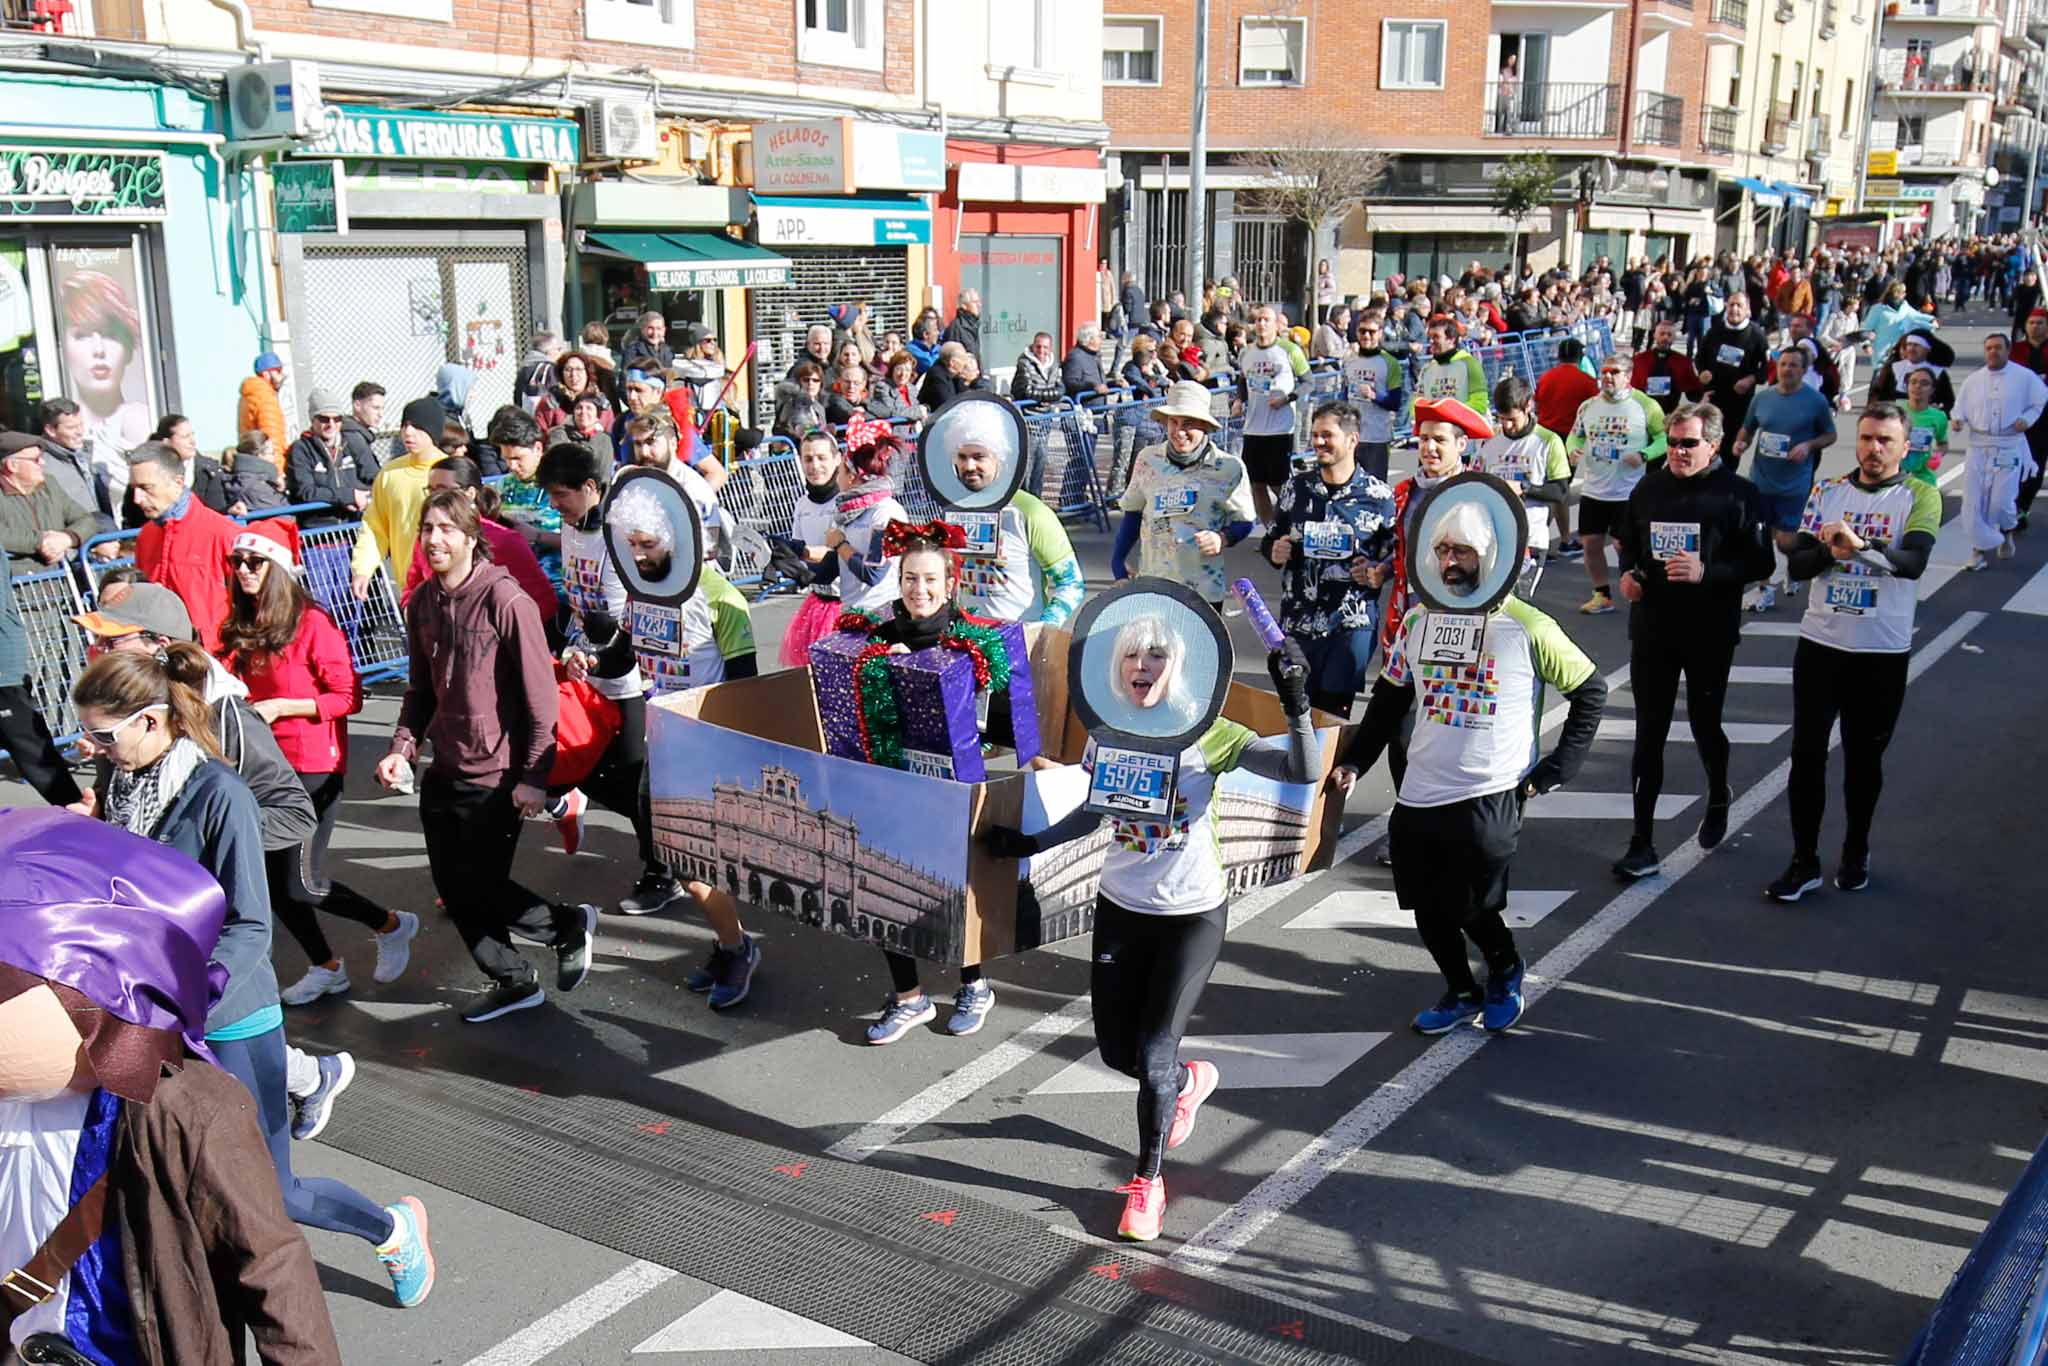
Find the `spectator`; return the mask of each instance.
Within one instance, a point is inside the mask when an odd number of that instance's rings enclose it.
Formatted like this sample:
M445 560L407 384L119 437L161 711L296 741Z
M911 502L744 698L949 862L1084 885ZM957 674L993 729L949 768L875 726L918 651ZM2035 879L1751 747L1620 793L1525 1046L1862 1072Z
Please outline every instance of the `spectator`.
M888 355L885 365L885 376L871 383L869 387L868 409L876 416L890 420L915 421L924 416L916 398L916 358L906 350L900 350Z
M1029 348L1019 356L1011 381L1010 398L1020 403L1058 404L1065 395L1062 369L1055 363L1053 338L1049 333L1040 331L1034 336Z
M820 364L807 360L799 363L792 373L791 381L777 387L775 417L772 430L778 435L798 440L806 431L827 425L828 417L823 400L824 376Z
M1132 397L1149 402L1161 399L1173 379L1166 366L1158 357L1158 350L1152 338L1141 334L1133 341L1130 357L1120 372L1121 380L1131 391Z
M1143 319L1146 304L1144 290L1139 286L1134 272L1126 270L1122 274L1118 303L1123 315L1123 326L1126 333L1138 328Z
M555 383L555 363L567 349L561 337L552 331L543 330L535 333L521 362L515 380L514 400L525 412L532 413L540 400Z
M667 341L667 321L660 311L650 309L642 312L637 319L637 332L625 341L620 354L621 365L626 369L666 371L672 368L677 355Z
M545 443L548 448L565 440L588 446L605 460L617 462L609 427L612 409L600 393L586 392L575 400L571 408L569 421L548 431Z
M826 310L833 326L833 354L837 358L839 369L847 366L845 347L854 346L856 362L866 367L877 355L877 347L870 330L869 309L865 302L833 305Z
M476 380L476 373L466 365L451 362L442 364L437 371L432 391L449 418L461 423L467 432L467 405Z
M1327 310L1323 322L1314 330L1310 348L1311 359L1335 359L1351 355L1351 310L1344 305L1336 304Z
M198 500L215 511L226 513L233 499L229 486L229 471L221 462L200 453L192 423L183 414L172 413L165 415L155 428L150 439L170 446L183 461L186 486ZM145 519L127 493L127 473L125 468L119 480L122 493L122 526L139 527Z
M96 513L107 513L115 504L102 497L86 444L84 421L79 405L69 399L58 397L45 400L37 408L37 421L42 433L45 452L50 457L46 464L46 476L76 503ZM100 520L100 529L113 530L113 520L108 516Z
M284 473L277 463L277 452L266 433L259 430L244 433L237 445L229 478L230 504L227 511L232 517L282 507L287 504Z
M377 450L378 434L383 426L386 391L383 386L368 380L358 383L351 392L351 409L342 421L341 436L344 448L352 460L359 480L367 487L379 471L382 462Z
M1599 382L1583 370L1579 363L1584 353L1583 344L1575 338L1568 338L1559 343L1556 364L1539 376L1535 389L1535 402L1540 426L1554 433L1572 431L1580 407L1599 392Z
M980 319L982 300L978 290L966 289L961 292L954 317L945 334L945 341L958 343L975 359L978 369L981 356Z
M1157 300L1149 306L1148 317L1138 329L1139 334L1150 338L1157 345L1165 342L1171 329L1173 321L1171 304L1163 300Z
M681 346L671 367L673 381L689 390L694 408L709 412L719 401L728 374L715 336L709 328L699 323L686 324L681 334Z
M1193 343L1201 349L1201 364L1209 373L1214 374L1230 369L1233 362L1234 352L1227 341L1231 323L1228 316L1221 308L1211 308L1193 332Z
M937 310L927 306L919 315L912 329L912 335L906 345L916 361L919 376L926 373L936 364L941 345L943 320Z
M865 417L878 417L883 415L874 411L870 401L871 389L869 371L863 366L840 369L827 399L828 421L834 425L843 425L857 415Z
M10 575L0 575L0 747L7 751L24 780L51 806L68 806L81 800L81 793L51 735L28 686L29 654L27 629L17 605ZM0 491L6 490L5 461L0 459ZM4 504L0 504L0 524L4 524Z
M270 435L276 448L283 451L290 442L278 392L286 379L282 358L275 351L265 351L257 356L253 364L254 373L241 383L237 422L237 436L252 430L262 430Z
M229 614L229 555L242 527L194 499L184 482L184 467L176 452L164 443L152 441L139 446L130 456L130 486L134 501L147 520L137 537L135 561L150 581L170 589L183 602L199 640L209 654L219 653L221 629Z
M971 387L964 376L975 367L973 356L959 342L947 341L940 346L936 362L927 370L918 395L920 403L929 410L935 411L964 388Z
M329 391L315 390L309 401L310 429L295 442L286 455L286 491L292 504L325 504L337 517L352 517L367 507L373 475L359 470L344 435L347 418L338 399Z
M1071 398L1106 398L1112 390L1103 373L1101 358L1103 335L1099 323L1083 323L1076 333L1077 340L1062 364L1062 382L1066 395Z
M814 364L822 375L832 368L833 346L833 330L828 324L812 324L806 332L804 353L798 356L786 372L781 383L788 384L794 381L798 368L807 362Z
M42 442L24 433L0 433L0 542L8 556L10 574L27 574L61 564L98 531L94 515L46 476L50 457Z
M587 395L595 397L603 414L608 418L612 410L610 400L597 384L595 363L581 352L567 352L556 362L556 382L536 405L534 416L545 433L567 424L575 402Z
M351 556L352 592L359 601L367 598L370 583L378 568L387 558L394 567L394 581L410 562L419 533L420 510L426 499L427 471L443 457L437 443L447 420L439 401L430 396L412 400L403 411L400 429L402 455L388 463L376 476Z

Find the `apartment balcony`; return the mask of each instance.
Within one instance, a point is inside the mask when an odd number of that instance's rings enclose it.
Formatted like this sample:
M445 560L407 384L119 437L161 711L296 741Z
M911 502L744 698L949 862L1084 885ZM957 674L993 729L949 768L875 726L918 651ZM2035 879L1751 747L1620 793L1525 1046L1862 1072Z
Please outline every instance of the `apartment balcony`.
M1995 82L1991 73L1954 66L1922 66L1909 63L1905 71L1881 71L1878 78L1878 90L1896 99L1929 100L1946 100L1976 98L1993 99Z
M1998 98L1996 112L2002 117L2031 116L2038 106L2039 92L2037 87L2026 81L2013 82Z
M1491 137L1602 140L1616 137L1619 126L1620 86L1610 83L1554 82L1544 83L1487 81L1482 118L1482 134Z
M1748 18L1748 0L1712 0L1709 18L1712 24L1727 27L1739 33L1746 30Z
M2048 5L2036 4L2029 8L2026 20L2025 31L2027 38L2037 44L2048 45Z
M38 14L36 0L0 0L0 31L33 33L37 35L134 41L147 41L148 35L142 9L142 0L73 0L67 12L56 14Z
M1770 114L1766 118L1764 132L1759 150L1763 156L1777 157L1795 154L1800 132L1799 124L1792 116L1790 102L1778 101L1773 103Z
M1837 7L1833 0L1826 0L1821 9L1818 36L1823 41L1834 37L1838 29L1837 16Z
M1639 145L1675 147L1681 146L1684 121L1684 102L1683 97L1650 91L1637 91L1632 131L1633 141Z
M1981 159L1973 153L1965 152L1956 147L1930 147L1924 144L1909 144L1897 148L1899 166L1903 172L1909 169L1920 174L1957 175L1981 169Z
M1886 0L1884 11L1886 23L1916 26L1957 26L1980 25L1997 26L2000 22L1999 15L1981 10L1975 0Z
M1639 12L1646 35L1692 28L1694 24L1693 0L1644 0Z
M1701 132L1701 149L1709 155L1732 156L1736 147L1740 110L1734 107L1718 106L1707 106L1702 109Z

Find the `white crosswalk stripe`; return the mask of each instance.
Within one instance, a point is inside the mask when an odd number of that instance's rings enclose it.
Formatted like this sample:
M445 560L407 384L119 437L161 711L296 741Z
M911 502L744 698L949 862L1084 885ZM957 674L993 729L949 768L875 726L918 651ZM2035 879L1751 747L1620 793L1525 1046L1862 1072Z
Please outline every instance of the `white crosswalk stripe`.
M1789 730L1789 724L1723 722L1723 729L1731 744L1770 744ZM1632 718L1602 719L1595 737L1600 740L1633 741L1636 735L1636 723ZM1692 744L1691 732L1681 718L1675 721L1667 738L1667 743Z
M761 1350L817 1350L871 1347L870 1343L794 1313L728 1290L721 1290L633 1348L634 1354L672 1354Z
M1208 1059L1217 1064L1220 1089L1307 1089L1326 1085L1390 1036L1386 1032L1246 1034L1183 1038L1181 1057ZM1031 1095L1127 1093L1137 1091L1137 1080L1113 1071L1093 1052L1037 1086Z
M1559 790L1529 801L1522 812L1524 820L1539 819L1562 820L1633 820L1633 795L1627 792L1582 792ZM1663 793L1657 798L1655 818L1661 821L1675 817L1700 799L1698 795Z
M1329 894L1285 925L1286 930L1333 930L1375 928L1414 930L1413 913L1401 908L1392 889L1349 889ZM1511 928L1522 929L1537 924L1571 898L1573 891L1511 890L1505 919Z

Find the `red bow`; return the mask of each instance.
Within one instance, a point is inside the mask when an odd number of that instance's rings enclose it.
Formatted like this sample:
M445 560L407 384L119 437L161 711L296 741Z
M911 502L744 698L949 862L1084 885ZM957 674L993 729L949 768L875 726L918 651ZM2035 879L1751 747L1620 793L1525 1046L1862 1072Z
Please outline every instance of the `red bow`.
M885 557L894 558L900 556L911 541L930 541L952 551L964 550L966 543L964 528L938 519L923 523L910 523L899 520L890 520L883 532L882 549Z
M867 449L891 434L891 425L888 421L856 412L850 418L846 426L844 447L848 452Z

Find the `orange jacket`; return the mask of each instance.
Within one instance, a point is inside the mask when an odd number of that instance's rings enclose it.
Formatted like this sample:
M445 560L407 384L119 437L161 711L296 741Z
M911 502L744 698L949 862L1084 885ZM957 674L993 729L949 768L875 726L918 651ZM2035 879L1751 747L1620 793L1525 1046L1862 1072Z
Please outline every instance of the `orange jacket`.
M253 375L241 381L236 432L238 437L252 430L261 429L269 435L280 462L290 445L284 415L276 391L268 380L260 375Z

